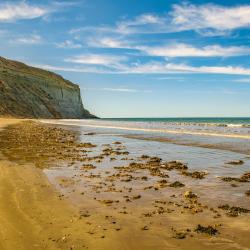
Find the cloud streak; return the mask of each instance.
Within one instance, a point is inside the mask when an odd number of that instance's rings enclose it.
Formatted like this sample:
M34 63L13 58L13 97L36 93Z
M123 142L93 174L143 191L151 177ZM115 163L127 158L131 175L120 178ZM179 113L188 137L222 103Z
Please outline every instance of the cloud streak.
M10 22L18 20L31 19L39 18L44 16L50 12L49 9L40 6L30 5L25 2L23 2L17 3L16 2L12 3L0 4L0 22Z
M16 40L11 40L12 43L25 44L30 45L41 44L43 41L42 37L39 35L31 35L26 37L21 37L14 39Z
M126 57L124 56L105 55L96 54L83 54L85 55L80 55L65 59L65 62L75 63L79 64L92 65L99 65L107 67L116 67L118 68L122 66L121 62L126 60Z
M250 68L246 68L238 66L233 66L229 65L225 66L197 66L197 67L186 64L160 63L162 62L149 62L151 63L140 64L124 65L126 64L109 65L109 67L103 68L99 68L95 66L91 66L87 65L83 67L77 67L73 66L69 67L61 67L49 65L33 65L35 66L43 68L48 70L59 71L86 73L111 74L167 74L214 74L237 75L250 75ZM97 65L100 66L101 64Z
M102 91L115 92L133 93L150 93L153 91L149 90L141 90L137 89L125 88L84 88L84 90Z
M125 35L136 34L145 34L168 33L174 33L191 30L195 31L204 36L219 36L227 34L236 29L243 28L250 28L250 5L245 5L233 7L228 7L212 4L195 5L186 3L187 4L176 4L172 6L172 10L170 12L160 15L152 13L145 13L132 19L127 19L119 21L113 26L85 27L70 30L71 35L82 31L89 32L93 31L93 32Z
M60 43L55 43L55 44L57 48L72 49L78 49L83 47L82 44L76 43L72 41L68 40L66 40Z
M250 27L250 18L249 20L250 12L250 5L245 5L234 7L226 7L213 4L198 5L188 4L184 4L180 5L174 5L171 14L171 23L177 27L178 27L180 31L185 30L196 30L213 29L219 31L224 31L242 28Z
M172 57L227 57L232 56L249 55L250 53L250 48L244 46L240 46L222 47L219 45L211 45L199 48L188 44L178 43L175 44L166 46L150 47L147 46L143 47L138 46L137 48L143 51L147 54L151 56Z

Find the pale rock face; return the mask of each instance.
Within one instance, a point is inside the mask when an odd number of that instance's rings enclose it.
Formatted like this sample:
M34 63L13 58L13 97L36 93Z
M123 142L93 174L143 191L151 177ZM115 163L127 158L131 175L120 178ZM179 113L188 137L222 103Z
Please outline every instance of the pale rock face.
M84 109L81 98L79 86L68 81L56 74L36 68L30 67L22 63L9 60L0 57L0 116L22 117L33 118L72 118L70 119L79 118L95 118L95 116L91 115L88 111Z

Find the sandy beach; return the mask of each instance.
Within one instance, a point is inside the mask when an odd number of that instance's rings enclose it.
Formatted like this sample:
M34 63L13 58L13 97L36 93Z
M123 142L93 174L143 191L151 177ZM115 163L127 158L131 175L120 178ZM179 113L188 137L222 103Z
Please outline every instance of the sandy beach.
M249 195L249 160L247 155L230 152L176 145L168 145L168 143L139 140L110 135L104 135L93 128L84 128L40 123L36 121L24 121L8 119L1 119L0 144L0 221L1 225L0 236L0 249L212 249L249 249L250 200ZM193 152L193 158L182 160L175 154L184 155L185 151ZM218 172L208 165L206 157L210 157L211 163L218 167ZM200 161L194 160L200 155ZM215 160L216 153L220 157Z
M85 240L80 238L81 229L85 227L83 223L75 223L77 214L73 207L68 202L60 200L58 192L55 189L48 181L41 169L36 168L30 164L18 164L10 161L1 154L0 167L0 219L1 223L0 238L0 249L24 249L69 249L75 245L78 249L83 249L85 245ZM4 126L18 124L21 120L11 119L0 119L1 130Z

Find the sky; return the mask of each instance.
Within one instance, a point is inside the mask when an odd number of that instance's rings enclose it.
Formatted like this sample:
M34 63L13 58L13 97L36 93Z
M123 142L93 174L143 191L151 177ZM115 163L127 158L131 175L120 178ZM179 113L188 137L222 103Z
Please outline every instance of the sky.
M66 0L60 1L38 0L14 0L8 1L0 0L0 56L24 62L30 65L46 69L57 73L80 86L84 105L91 112L100 117L217 117L250 116L250 2L241 0L188 1L154 0Z

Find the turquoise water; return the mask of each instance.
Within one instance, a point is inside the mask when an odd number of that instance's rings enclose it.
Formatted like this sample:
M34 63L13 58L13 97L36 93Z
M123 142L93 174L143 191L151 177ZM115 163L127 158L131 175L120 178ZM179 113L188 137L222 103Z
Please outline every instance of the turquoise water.
M228 118L222 117L218 117L198 118L194 117L192 118L104 118L101 120L117 121L136 122L160 122L179 123L202 123L219 124L223 124L227 125L234 124L250 125L250 117L226 117Z

